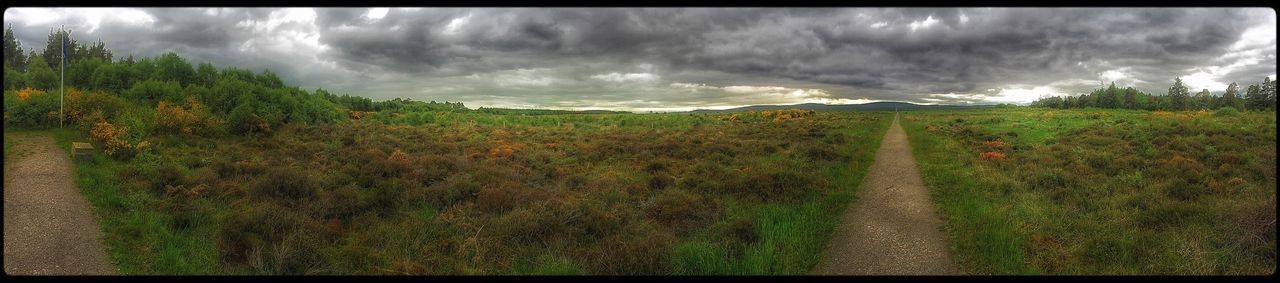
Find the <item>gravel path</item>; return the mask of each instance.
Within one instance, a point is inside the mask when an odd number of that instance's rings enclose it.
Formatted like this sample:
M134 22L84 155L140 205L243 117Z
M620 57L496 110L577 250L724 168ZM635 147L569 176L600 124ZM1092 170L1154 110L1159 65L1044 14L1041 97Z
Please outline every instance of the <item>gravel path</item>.
M813 273L827 275L948 275L959 274L952 261L947 239L940 229L941 221L936 215L926 187L921 178L907 138L895 115L894 122L883 139L874 161L860 187L858 200L845 212L825 255Z
M114 272L100 239L100 229L93 217L89 204L79 193L74 185L69 154L56 147L54 140L47 135L7 134L14 139L12 156L7 156L4 168L4 238L3 243L4 271L10 275L106 275Z

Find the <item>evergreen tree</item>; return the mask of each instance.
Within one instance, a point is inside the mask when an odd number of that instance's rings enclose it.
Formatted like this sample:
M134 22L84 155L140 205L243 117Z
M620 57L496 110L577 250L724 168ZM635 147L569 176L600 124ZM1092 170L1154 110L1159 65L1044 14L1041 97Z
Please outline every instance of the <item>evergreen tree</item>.
M1189 90L1183 83L1180 78L1175 78L1175 84L1169 88L1167 96L1169 97L1170 105L1167 106L1173 110L1184 110L1188 109L1188 104Z
M1213 108L1215 102L1215 98L1208 89L1201 89L1203 90L1192 97L1192 109L1209 109Z
M1271 80L1269 77L1264 77L1264 80L1260 88L1260 92L1266 102L1265 103L1266 107L1272 110L1276 110L1276 82Z
M1214 108L1230 107L1235 108L1239 105L1238 96L1239 96L1238 85L1236 82L1232 82L1228 87L1224 93L1223 97L1220 98Z
M1099 100L1098 107L1107 108L1118 108L1120 104L1119 102L1120 90L1116 86L1113 81L1101 94Z
M1138 108L1137 104L1137 100L1138 92L1135 88L1130 87L1125 89L1123 98L1122 99L1122 104L1123 108L1129 109L1133 109Z
M20 42L17 41L10 24L4 31L4 59L3 63L5 67L12 68L17 71L25 71L27 58L21 47Z
M42 54L46 62L50 68L55 69L60 68L62 57L63 48L62 41L62 37L68 36L66 45L68 56L73 56L74 49L77 45L77 43L74 39L69 37L69 32L64 30L60 31L55 30L48 35L47 44L45 49ZM66 64L70 64L69 60Z
M1256 110L1265 109L1265 104L1266 102L1265 97L1262 96L1261 92L1261 88L1257 85L1249 85L1247 89L1245 97L1246 103L1245 102L1246 109L1252 110Z

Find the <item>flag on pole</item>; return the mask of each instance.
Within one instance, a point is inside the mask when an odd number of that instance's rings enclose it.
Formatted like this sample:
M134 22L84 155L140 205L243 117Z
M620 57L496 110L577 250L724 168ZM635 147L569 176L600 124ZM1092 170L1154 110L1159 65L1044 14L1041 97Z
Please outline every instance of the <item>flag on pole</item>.
M63 66L65 66L67 61L67 38L67 34L64 30L61 37L62 39L62 62Z

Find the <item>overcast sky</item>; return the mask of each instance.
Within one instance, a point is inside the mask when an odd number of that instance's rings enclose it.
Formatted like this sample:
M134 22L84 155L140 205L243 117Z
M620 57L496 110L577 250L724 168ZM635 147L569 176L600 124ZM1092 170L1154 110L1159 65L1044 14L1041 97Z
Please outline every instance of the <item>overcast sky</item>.
M1252 85L1276 74L1276 13L1270 8L1113 8L1066 9L1032 8L966 8L732 9L722 8L586 9L423 8L81 9L9 8L3 16L27 51L41 51L51 27L66 25L80 42L104 41L118 58L132 54L149 58L172 50L192 62L273 71L290 85L382 99L401 97L419 100L462 101L466 106L636 110L719 108L753 104L834 103L901 101L920 103L1027 103L1043 95L1077 94L1097 87L1103 81L1163 94L1178 76L1195 92L1205 88L1220 94L1231 81Z

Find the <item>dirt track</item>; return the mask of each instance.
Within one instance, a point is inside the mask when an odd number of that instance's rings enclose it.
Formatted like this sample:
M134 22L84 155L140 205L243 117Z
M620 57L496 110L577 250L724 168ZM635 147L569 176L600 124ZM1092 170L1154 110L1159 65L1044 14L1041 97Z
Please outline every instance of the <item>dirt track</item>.
M100 240L100 229L94 219L89 204L78 192L73 182L72 169L68 154L57 147L51 137L43 135L17 134L11 136L16 142L4 167L4 271L11 275L102 275L113 274L114 270Z
M814 274L833 275L945 275L958 274L951 257L947 237L940 231L941 221L936 215L926 187L921 178L906 136L895 115L893 123L884 138L876 154L875 160L861 184L856 202L845 212L822 260L814 270Z

